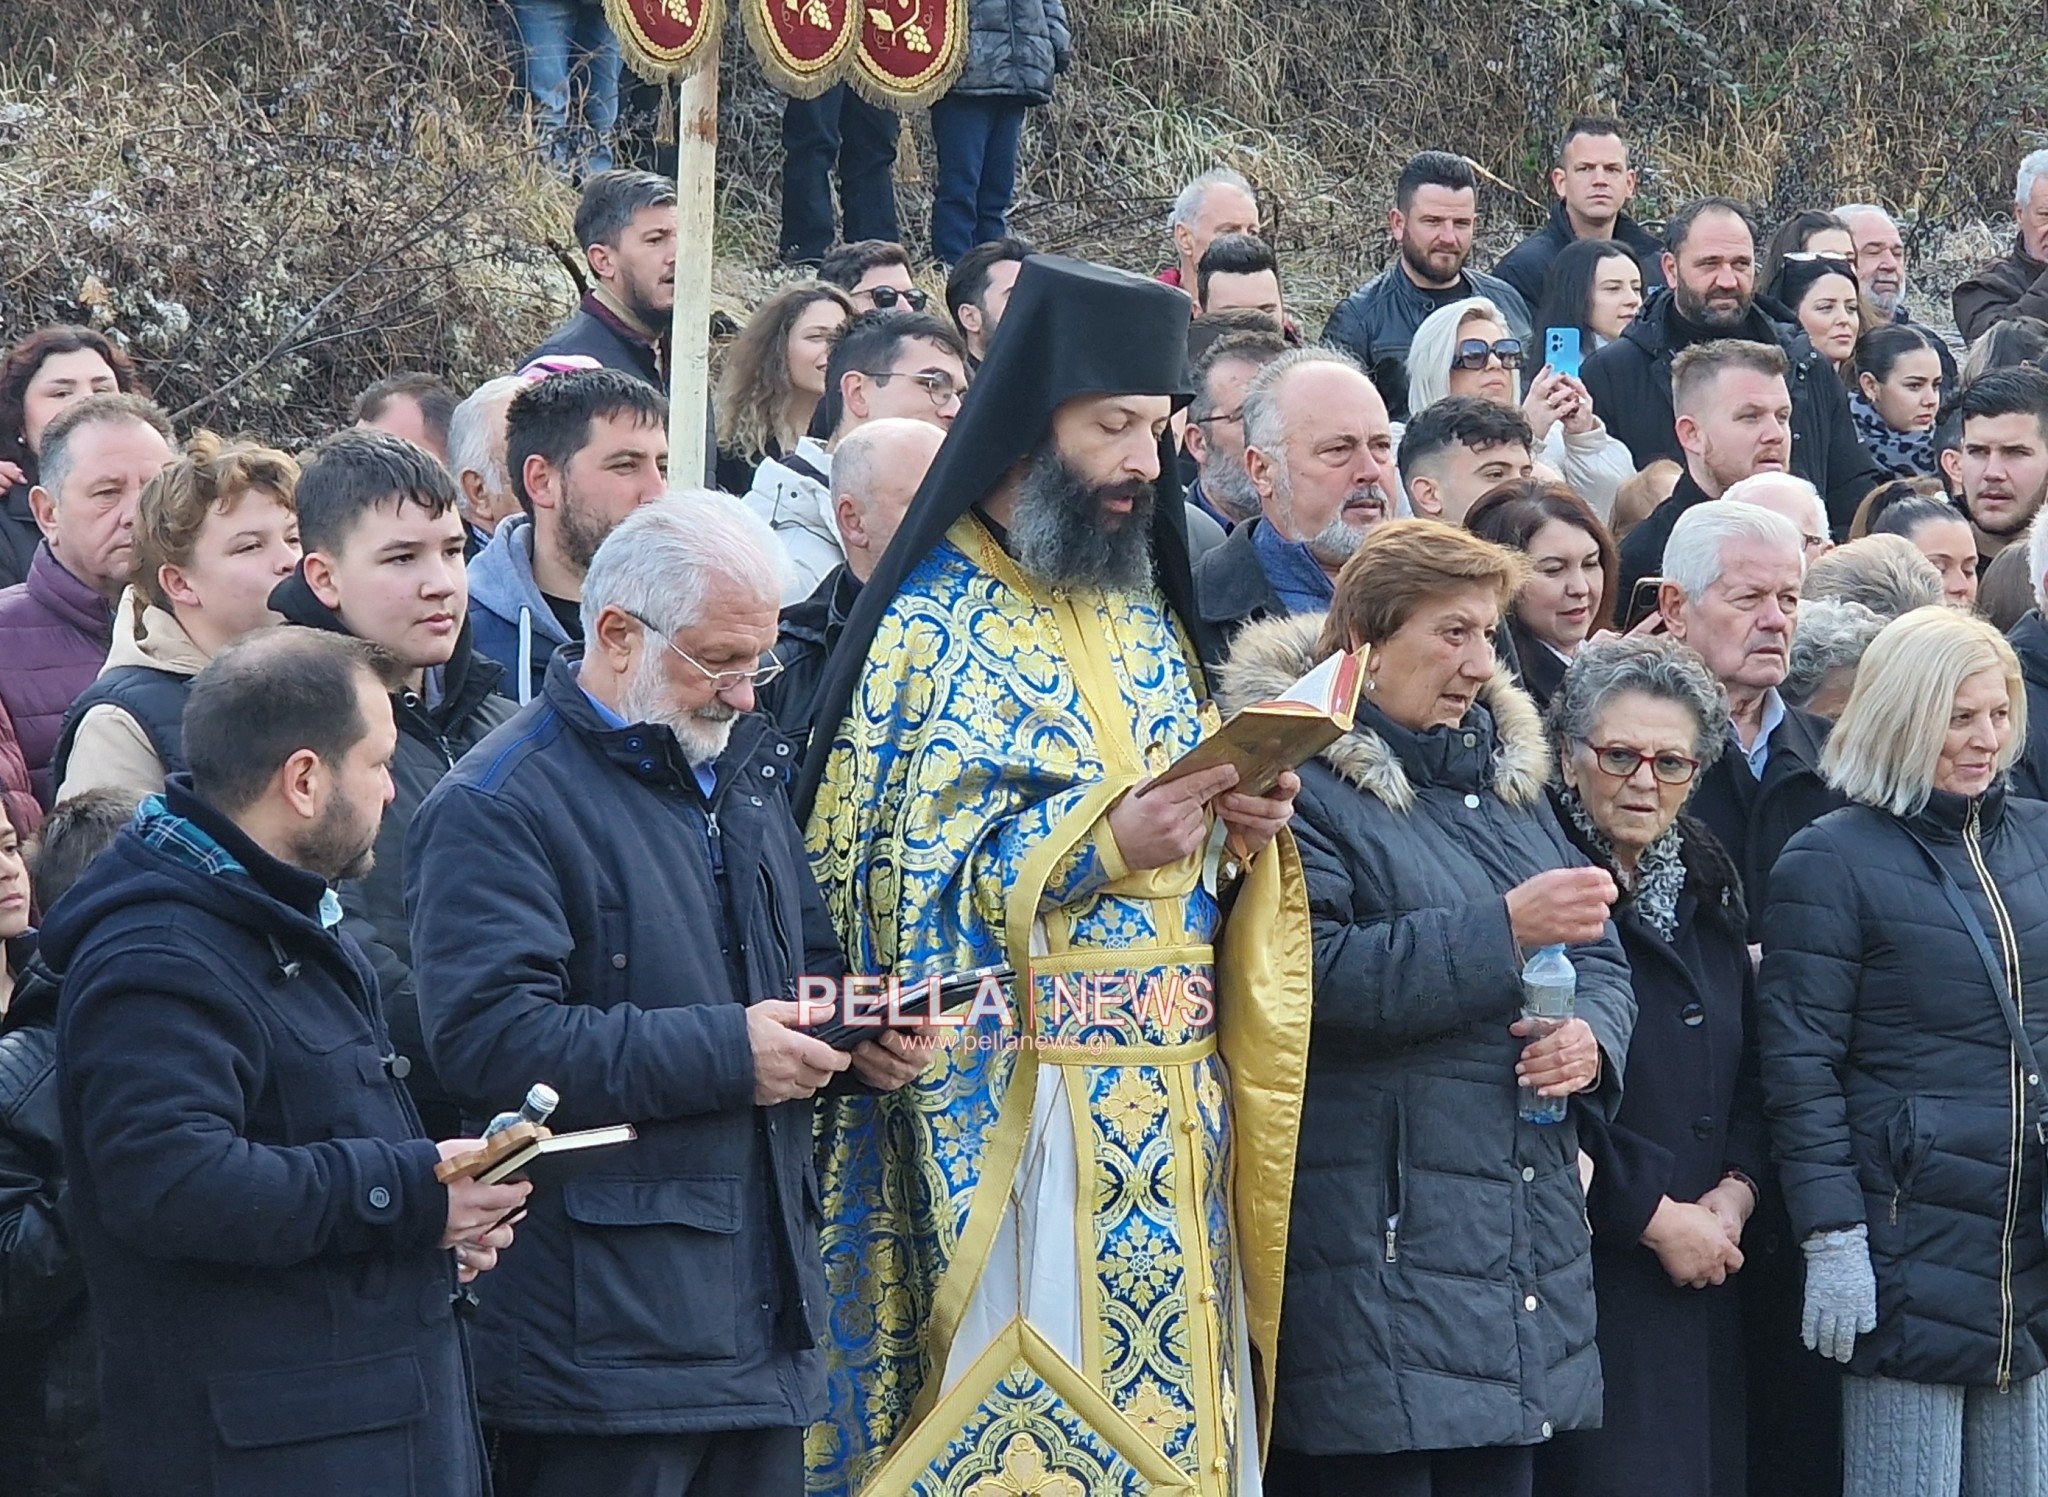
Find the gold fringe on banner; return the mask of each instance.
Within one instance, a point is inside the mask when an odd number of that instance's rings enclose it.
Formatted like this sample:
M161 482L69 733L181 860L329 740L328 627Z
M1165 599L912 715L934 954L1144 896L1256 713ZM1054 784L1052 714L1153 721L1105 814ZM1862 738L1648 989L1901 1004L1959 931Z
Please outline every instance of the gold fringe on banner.
M770 83L784 93L804 99L818 97L843 79L863 21L863 0L740 0L741 14L750 43Z
M864 20L846 80L864 98L880 107L898 111L927 106L945 94L959 77L967 58L969 35L967 0L859 0Z
M639 76L656 83L679 79L707 60L716 65L726 0L603 0L606 19L620 42L622 58Z

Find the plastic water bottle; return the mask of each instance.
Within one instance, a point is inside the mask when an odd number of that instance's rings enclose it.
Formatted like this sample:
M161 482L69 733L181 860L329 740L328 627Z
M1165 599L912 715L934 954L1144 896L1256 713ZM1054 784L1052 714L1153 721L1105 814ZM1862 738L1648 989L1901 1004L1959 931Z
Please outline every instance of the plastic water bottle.
M1540 1028L1524 1038L1524 1044L1551 1032L1575 1015L1576 976L1561 944L1543 947L1527 961L1521 975L1523 990L1522 1019L1538 1021ZM1567 1115L1568 1097L1540 1097L1534 1088L1520 1089L1518 1116L1525 1122L1546 1125L1562 1122Z
M486 1140L520 1122L529 1122L537 1126L543 1125L559 1104L558 1094L546 1084L536 1082L530 1089L520 1110L499 1113L483 1131L482 1138Z

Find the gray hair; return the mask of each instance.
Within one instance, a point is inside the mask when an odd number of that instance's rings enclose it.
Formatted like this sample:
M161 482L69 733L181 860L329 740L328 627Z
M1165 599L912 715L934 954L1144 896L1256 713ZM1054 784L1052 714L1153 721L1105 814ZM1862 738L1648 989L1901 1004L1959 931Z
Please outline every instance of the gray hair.
M1169 235L1176 228L1191 225L1201 212L1211 188L1228 185L1244 193L1256 202L1256 195L1249 181L1239 172L1231 168L1219 166L1203 171L1188 182L1176 196L1168 220Z
M1408 401L1410 413L1419 413L1448 396L1451 362L1463 323L1485 317L1508 329L1509 324L1495 303L1484 297L1471 297L1442 306L1426 316L1413 335L1407 356Z
M154 429L174 451L178 444L167 413L147 397L129 392L107 392L89 396L68 406L49 422L42 434L37 483L50 495L53 503L61 502L63 489L77 458L76 445L81 433L94 426L134 424Z
M1265 364L1248 384L1242 407L1242 421L1246 446L1268 454L1279 453L1284 439L1283 422L1279 405L1279 388L1292 371L1311 365L1331 365L1363 374L1363 369L1355 358L1340 349L1319 345L1291 349Z
M1854 540L1817 559L1809 569L1802 592L1803 599L1830 599L1859 603L1887 621L1922 607L1944 602L1944 584L1939 570L1906 537L1879 533Z
M1805 479L1787 472L1769 471L1754 474L1730 486L1721 498L1768 508L1761 500L1766 494L1787 493L1808 509L1807 529L1824 539L1831 534L1830 522L1823 499L1814 485Z
M1803 560L1803 545L1800 533L1790 521L1772 511L1751 504L1723 499L1695 505L1678 518L1668 537L1662 557L1661 574L1688 599L1701 599L1724 574L1724 551L1730 542L1750 541L1783 547Z
M1972 676L1995 669L2001 676L2009 696L2011 736L1994 765L2001 775L2023 751L2027 735L2027 699L2022 672L2010 644L1989 623L1961 610L1939 605L1916 610L1888 624L1871 644L1858 671L1855 687L1822 753L1821 769L1829 783L1849 799L1903 816L1916 814L1928 802L1958 690Z
M1787 674L1779 689L1786 702L1802 708L1818 693L1834 670L1856 667L1868 647L1889 621L1858 602L1823 597L1803 604L1798 612L1798 626L1793 642Z
M466 517L469 502L459 483L464 472L475 473L494 495L512 493L502 454L506 410L513 397L526 388L530 382L514 374L491 379L475 388L455 409L450 418L447 436L449 467L457 481L458 502Z
M1563 757L1573 744L1589 738L1611 701L1634 692L1677 704L1692 714L1696 725L1693 753L1703 771L1715 764L1728 738L1729 718L1722 687L1697 654L1670 636L1613 636L1589 641L1580 649L1552 697L1547 716L1556 752Z
M1883 217L1896 228L1896 221L1891 213L1883 206L1873 203L1848 203L1833 210L1835 216L1847 223L1852 217L1867 214L1875 214Z
M596 639L596 620L607 606L632 615L668 636L697 623L709 579L723 577L774 603L781 597L787 561L782 545L768 525L736 499L714 490L683 489L641 506L609 534L597 550L584 579L580 612L585 639Z
M2048 149L2038 149L2025 156L2019 166L2016 177L2015 206L2023 209L2030 199L2033 188L2044 176L2048 176Z

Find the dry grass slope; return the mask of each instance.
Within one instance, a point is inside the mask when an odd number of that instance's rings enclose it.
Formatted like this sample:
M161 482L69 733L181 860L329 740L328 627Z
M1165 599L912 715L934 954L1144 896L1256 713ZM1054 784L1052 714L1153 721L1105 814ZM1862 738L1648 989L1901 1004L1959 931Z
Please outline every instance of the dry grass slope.
M1072 0L1079 64L1028 130L1016 227L1044 245L1146 267L1164 255L1163 217L1177 182L1216 160L1239 166L1267 194L1293 297L1314 326L1333 299L1385 260L1381 223L1391 172L1415 148L1456 145L1491 174L1486 212L1496 242L1541 213L1548 146L1561 121L1582 107L1622 113L1643 145L1645 218L1705 189L1733 192L1776 214L1847 195L1879 197L1912 214L1922 256L1959 262L1987 253L1996 239L1973 221L2002 210L2016 153L2037 143L2024 122L2048 117L2041 0L1826 0L1807 8L1744 0L1532 0L1514 7L1437 0ZM354 391L382 372L424 366L465 384L509 366L573 299L567 189L536 168L486 0L168 0L84 12L59 0L8 0L0 25L0 331L65 317L114 327L185 420L303 440L326 428ZM774 275L779 101L747 60L737 27L729 28L721 144L720 300L739 311ZM901 202L914 246L929 210L930 142L918 122L906 139Z

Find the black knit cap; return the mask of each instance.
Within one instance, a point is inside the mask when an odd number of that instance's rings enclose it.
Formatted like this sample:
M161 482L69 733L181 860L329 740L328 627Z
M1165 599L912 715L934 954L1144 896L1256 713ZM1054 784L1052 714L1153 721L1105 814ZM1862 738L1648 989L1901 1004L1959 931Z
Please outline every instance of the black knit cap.
M1046 438L1054 413L1069 400L1090 396L1165 395L1177 411L1193 398L1186 354L1191 304L1185 292L1120 270L1059 256L1035 255L1025 259L986 359L892 542L860 594L826 670L795 806L799 822L807 819L835 737L868 665L868 653L880 621L910 573L938 546L952 525L991 493ZM1156 580L1200 654L1206 644L1194 600L1185 515L1171 433L1164 435L1151 528Z

